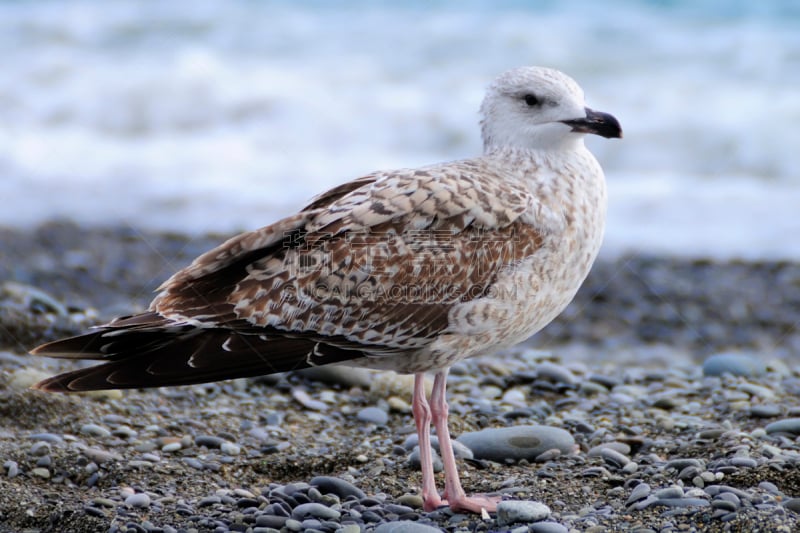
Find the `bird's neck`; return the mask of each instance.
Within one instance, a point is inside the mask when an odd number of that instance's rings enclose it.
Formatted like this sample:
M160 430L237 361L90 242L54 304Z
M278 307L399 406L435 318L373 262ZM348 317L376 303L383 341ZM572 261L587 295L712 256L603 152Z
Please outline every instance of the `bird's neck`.
M568 159L570 155L581 153L586 150L582 137L576 137L569 142L551 146L533 148L529 146L504 145L500 146L487 143L484 147L484 157L492 158L496 157L501 158L508 162L519 161L535 162L539 165L543 165L547 166L549 162Z

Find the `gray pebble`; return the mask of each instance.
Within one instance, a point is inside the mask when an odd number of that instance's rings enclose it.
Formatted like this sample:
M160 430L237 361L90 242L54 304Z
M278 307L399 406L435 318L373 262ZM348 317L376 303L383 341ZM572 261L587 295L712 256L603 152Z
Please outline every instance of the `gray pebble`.
M600 453L601 457L609 464L620 468L625 466L631 462L630 459L621 453L613 449L609 448L603 448Z
M80 433L96 437L107 437L111 435L111 432L107 429L99 425L91 423L81 425Z
M345 499L349 496L354 496L359 499L366 497L366 494L360 489L354 485L346 481L336 477L328 476L316 476L309 481L310 485L318 488L321 493L328 494L334 494L341 499Z
M684 494L684 490L678 486L672 486L666 488L660 489L654 492L655 497L659 499L683 498Z
M230 456L234 456L240 454L241 450L240 446L234 443L228 441L224 441L220 446L220 451L224 454Z
M388 423L389 418L388 414L384 410L377 407L366 407L359 411L356 416L359 421L379 425L384 425Z
M577 380L575 376L570 370L563 366L550 362L543 362L535 366L536 372L540 378L544 378L557 383L574 384Z
M284 528L290 531L302 531L303 527L302 523L297 520L289 518L284 523Z
M257 527L271 528L279 530L283 527L288 517L275 515L264 514L257 517L255 523Z
M92 447L87 447L82 450L82 454L94 462L100 464L111 461L118 461L122 460L122 456L116 453Z
M183 447L181 442L170 442L165 444L161 447L161 451L165 453L170 453L180 451Z
M586 456L593 457L601 457L603 449L611 449L622 454L626 455L630 453L631 449L629 445L621 442L614 441L610 441L595 446L589 449Z
M527 523L541 521L549 517L551 513L550 508L541 503L532 501L527 501L506 500L498 503L497 508L497 522L500 527L516 523Z
M714 501L724 501L734 506L734 508L739 508L741 505L741 500L736 494L729 492L722 492L715 497Z
M649 484L645 483L640 483L632 490L630 495L625 504L630 505L635 502L637 502L647 497L651 492L651 488Z
M800 418L789 418L770 423L765 427L765 431L769 434L778 433L787 433L793 435L800 435Z
M507 459L518 460L524 459L533 460L538 456L546 451L553 449L558 449L564 454L572 453L575 442L569 432L559 428L547 426L514 426L503 428L491 428L463 434L456 440L471 449L476 459L484 459L501 462Z
M451 440L451 443L455 457L461 459L473 459L474 457L473 452L466 446L457 440ZM415 433L405 439L403 445L406 450L412 450L418 446L419 439L417 434ZM432 435L431 438L431 445L436 452L440 452L438 436Z
M556 522L537 522L530 525L528 531L531 533L568 533L569 530L564 526Z
M44 441L48 442L52 444L55 443L59 443L63 442L63 438L59 435L51 433L38 433L34 434L30 434L28 438L32 440L40 441Z
M420 450L419 446L416 446L408 458L408 463L411 468L416 469L421 468L421 461ZM433 462L433 468L434 472L441 472L443 469L443 463L439 455L435 449L432 450Z
M790 498L783 502L783 506L786 508L798 513L800 513L800 498Z
M32 475L45 479L49 479L51 475L49 469L42 467L32 468L31 473Z
M198 435L194 440L195 446L202 446L206 447L210 449L218 449L225 441L225 439L216 436L204 435Z
M29 453L36 456L41 456L49 454L51 450L51 446L48 442L40 440L34 443L30 448Z
M736 376L744 376L751 377L760 376L766 373L767 367L761 359L750 355L739 353L719 353L709 357L704 361L703 368L703 374L706 376L721 376L727 373Z
M394 522L384 522L374 529L374 533L442 533L440 528L431 526L412 521L398 521Z
M19 473L19 469L18 465L16 461L9 460L5 462L3 466L7 471L7 475L10 479L16 477Z
M778 487L774 483L767 481L763 481L758 484L758 488L775 495L781 495L782 493Z
M211 505L218 504L222 501L220 497L216 495L208 496L201 499L197 504L199 507L203 507Z
M748 457L734 457L729 460L731 465L739 467L750 468L754 468L759 465L756 460L752 458Z
M668 507L691 507L693 506L706 507L710 506L709 501L701 498L665 498L661 499L658 499L652 504L656 505L660 505Z
M292 510L292 518L299 519L309 516L326 520L337 519L341 516L340 512L336 510L319 503L313 502L299 505Z
M142 508L149 507L151 503L150 497L145 493L135 493L125 498L125 504L131 507L138 508Z

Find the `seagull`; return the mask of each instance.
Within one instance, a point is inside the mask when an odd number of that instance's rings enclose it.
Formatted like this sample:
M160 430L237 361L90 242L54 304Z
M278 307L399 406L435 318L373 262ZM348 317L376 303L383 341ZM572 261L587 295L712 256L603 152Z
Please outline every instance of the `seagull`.
M606 209L605 177L599 163L584 145L585 134L622 138L620 123L611 115L586 108L583 92L574 80L557 70L541 67L523 67L504 72L489 86L480 108L483 154L477 157L416 168L375 172L339 185L313 198L302 210L270 225L234 237L201 256L164 282L146 312L115 319L85 334L40 345L30 353L58 358L98 360L100 364L56 375L32 386L40 391L60 392L176 386L271 374L332 363L414 374L412 410L419 438L424 508L427 512L448 504L454 510L482 513L495 511L499 497L466 494L460 482L448 427L446 384L449 368L457 361L514 345L533 335L559 315L573 298L597 256L603 238ZM444 493L437 492L431 449L431 423L437 432L444 468ZM435 373L431 395L426 398L425 373Z

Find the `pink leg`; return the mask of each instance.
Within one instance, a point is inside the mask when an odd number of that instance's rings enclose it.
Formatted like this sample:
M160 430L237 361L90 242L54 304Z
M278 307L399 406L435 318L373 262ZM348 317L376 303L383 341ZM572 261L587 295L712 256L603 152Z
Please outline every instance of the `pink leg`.
M488 513L495 511L499 497L490 498L482 495L467 497L462 487L460 481L449 432L448 423L449 408L446 399L446 381L448 373L448 369L440 371L436 374L430 401L430 416L436 429L445 473L445 489L444 496L451 508L455 510L463 510L480 513L485 509ZM422 455L422 436L420 432L420 451ZM425 466L423 461L423 482L425 478ZM415 401L417 393L416 381L415 383ZM423 489L423 499L425 499L424 488ZM419 421L417 425L419 432ZM421 395L424 397L424 390Z
M425 392L424 379L424 373L419 373L415 375L414 389L412 401L412 410L418 435L423 485L422 489L423 507L425 511L432 511L446 504L439 496L435 483L430 437L430 426L432 418L431 411Z

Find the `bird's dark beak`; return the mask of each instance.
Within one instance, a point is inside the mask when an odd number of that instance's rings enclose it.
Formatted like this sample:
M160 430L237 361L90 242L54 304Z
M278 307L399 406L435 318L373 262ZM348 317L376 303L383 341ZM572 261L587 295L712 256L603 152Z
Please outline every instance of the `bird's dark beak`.
M613 116L606 113L595 111L589 108L585 108L586 116L587 117L583 118L561 121L572 127L572 131L582 133L595 134L607 138L623 138L621 127L617 119Z

